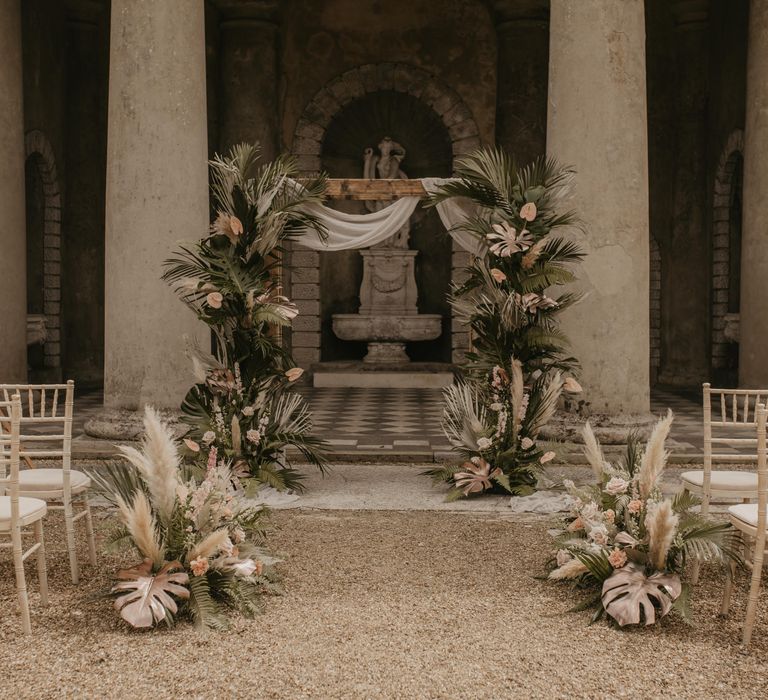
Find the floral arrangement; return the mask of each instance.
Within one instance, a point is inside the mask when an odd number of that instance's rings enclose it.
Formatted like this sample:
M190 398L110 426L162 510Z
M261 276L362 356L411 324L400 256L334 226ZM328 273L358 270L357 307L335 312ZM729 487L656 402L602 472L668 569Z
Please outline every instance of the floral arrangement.
M676 608L686 620L689 615L689 590L683 579L686 565L691 559L739 562L740 536L728 523L706 518L693 510L700 500L686 491L671 499L661 496L660 482L669 456L664 445L674 417L670 410L655 426L644 450L635 437L629 440L625 457L614 464L607 462L588 422L583 431L586 457L593 470L595 481L591 486L577 487L570 481L564 483L575 504L564 528L556 537L555 567L549 574L549 579L570 581L595 592L580 609L596 606L595 621L605 613L621 626L642 623L649 625Z
M321 177L297 186L292 178L296 175L294 159L281 158L260 167L258 147L242 144L233 148L227 157L217 156L211 163L211 197L217 214L208 236L194 245L182 246L179 252L165 263L164 279L171 284L182 301L209 327L215 340L213 355L192 344L189 349L197 382L182 402L183 415L190 428L186 443L192 457L204 464L206 451L216 447L220 456L232 460L237 476L280 489L301 489L301 474L288 462L285 446L295 446L306 460L323 470L325 463L323 441L311 436L311 417L302 396L290 390L290 385L301 377L303 370L297 367L281 341L280 328L289 325L299 312L296 306L280 292L278 268L283 242L309 227L325 237L325 230L317 218L303 208L305 204L322 200L326 181Z
M499 488L515 495L527 494L535 484L539 467L556 456L550 451L544 451L536 444L540 429L552 418L562 391L577 393L582 390L573 375L578 362L566 354L567 340L558 326L558 315L578 298L568 291L552 297L550 288L575 281L571 266L584 257L576 244L552 233L555 229L576 223L573 213L558 210L574 173L543 157L519 170L502 150L480 150L458 161L457 180L445 184L432 200L436 202L452 197L466 197L477 205L479 214L467 220L463 227L483 242L484 254L475 257L467 271L467 281L452 288L451 304L457 316L471 329L474 351L467 353L464 383L446 388L443 431L464 462L425 471L438 482L451 482L450 499Z
M271 561L262 548L265 512L262 506L247 498L230 468L228 461L220 459L215 446L209 449L205 471L196 479L193 474L184 475L181 458L172 433L152 408L146 407L144 421L145 435L139 448L120 446L121 454L136 468L110 467L94 471L91 475L102 494L118 509L120 522L112 536L112 546L129 543L143 559L140 563L117 573L117 581L110 591L121 617L134 628L150 628L163 621L171 625L178 615L190 616L199 626L226 628L225 608L232 608L250 616L259 610L263 593L276 590L267 564Z

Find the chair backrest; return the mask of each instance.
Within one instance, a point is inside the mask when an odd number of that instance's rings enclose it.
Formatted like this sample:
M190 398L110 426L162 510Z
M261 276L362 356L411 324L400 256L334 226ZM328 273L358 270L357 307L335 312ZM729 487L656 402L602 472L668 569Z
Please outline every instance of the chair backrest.
M711 469L712 461L741 463L746 462L755 462L757 458L756 452L757 442L754 436L754 429L757 424L757 405L768 399L768 389L758 390L712 388L709 383L703 383L704 450L704 466L705 472ZM731 451L723 451L722 447L731 448ZM740 447L742 452L737 452Z
M766 514L768 503L768 463L766 427L768 420L768 411L765 404L758 404L756 421L757 429L757 452L758 486L758 512L757 533L764 533L766 530Z
M19 395L21 408L20 427L20 456L32 467L31 460L40 459L62 459L62 466L65 471L65 481L67 481L71 465L71 449L74 391L74 382L71 380L64 384L0 384L0 402L8 403L13 395ZM8 450L0 447L0 479L5 475L10 456ZM0 408L0 435L9 430L9 415L7 410Z
M10 496L11 504L11 526L19 522L19 479L21 403L19 395L13 395L10 401L0 401L0 408L7 419L7 429L0 434L0 449L8 455L9 474L0 476L0 495Z

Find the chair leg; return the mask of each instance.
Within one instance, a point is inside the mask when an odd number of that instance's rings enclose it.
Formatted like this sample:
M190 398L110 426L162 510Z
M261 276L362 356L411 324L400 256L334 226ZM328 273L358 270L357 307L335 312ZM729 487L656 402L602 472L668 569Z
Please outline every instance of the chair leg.
M23 632L27 635L31 634L31 626L28 595L26 587L23 558L21 535L20 527L14 527L12 535L12 543L17 592L22 621Z
M77 559L72 505L71 498L65 494L63 501L63 507L65 522L65 531L70 564L71 576L72 584L79 584L79 569Z
M37 520L34 527L36 542L40 545L36 553L36 561L40 592L41 605L48 605L48 590L47 567L43 527L43 520Z
M88 547L90 564L95 567L97 563L97 558L94 531L91 508L86 494L83 499L83 501L85 512L85 524L88 543Z
M756 546L753 564L751 582L744 626L742 643L746 648L750 643L755 619L758 600L759 596L764 554L764 547Z
M734 561L731 561L729 573L726 578L720 614L722 616L727 616L729 613L731 597L734 579L736 574L736 565Z

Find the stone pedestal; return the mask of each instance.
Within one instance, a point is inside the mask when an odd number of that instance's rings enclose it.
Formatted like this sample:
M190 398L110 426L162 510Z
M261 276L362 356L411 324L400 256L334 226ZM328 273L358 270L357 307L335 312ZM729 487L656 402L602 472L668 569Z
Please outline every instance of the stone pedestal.
M161 279L162 264L182 240L193 240L205 236L208 223L207 143L205 85L204 0L156 2L148 0L112 0L111 24L106 207L105 370L105 405L110 408L140 409L146 402L159 407L177 407L192 381L183 335L198 335L204 347L207 336L204 327Z
M0 239L0 382L10 383L27 381L27 358L26 231L24 144L21 21L19 0L9 0L0 4L0 117Z
M768 275L768 210L765 205L768 200L768 99L768 0L751 0L749 22L744 166L744 186L740 311L739 382L741 386L751 388L768 388L768 363L766 359L768 343L768 306L766 302Z
M582 362L584 395L592 413L623 414L646 414L649 410L649 242L644 7L642 0L551 0L550 13L549 106L546 150L562 163L574 166L577 172L571 197L563 209L573 208L584 217L586 233L571 232L586 252L585 262L577 269L577 287L586 297L564 315L564 330L572 342L572 354Z

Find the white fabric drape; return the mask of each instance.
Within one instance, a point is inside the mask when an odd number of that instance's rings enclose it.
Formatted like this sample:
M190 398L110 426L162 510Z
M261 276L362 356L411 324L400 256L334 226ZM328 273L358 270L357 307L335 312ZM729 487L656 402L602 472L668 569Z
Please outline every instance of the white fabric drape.
M319 218L324 224L328 232L327 240L322 242L315 231L308 230L298 237L297 242L311 249L322 251L333 251L368 248L393 236L408 220L420 201L420 197L403 197L381 210L367 214L351 214L331 209L316 203L308 204L306 210ZM463 223L475 213L474 204L462 198L453 198L437 204L436 209L445 228L461 247L476 255L482 255L485 249L484 244L471 234L459 229ZM427 194L431 194L449 180L438 178L424 178L422 182Z

